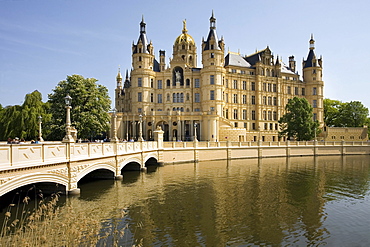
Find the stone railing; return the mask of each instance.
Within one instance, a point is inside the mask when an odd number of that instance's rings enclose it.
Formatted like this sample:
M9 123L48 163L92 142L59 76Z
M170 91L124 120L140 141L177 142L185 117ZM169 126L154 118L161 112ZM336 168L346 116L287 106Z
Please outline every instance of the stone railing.
M85 160L103 158L135 153L150 151L163 151L168 154L171 154L171 159L183 156L182 162L192 158L189 155L189 150L193 150L192 155L200 154L200 158L195 157L194 160L202 160L204 156L212 158L212 152L219 150L222 155L221 157L227 159L259 157L294 156L311 155L332 155L355 154L370 154L370 142L316 142L312 141L304 142L232 142L176 142L144 141L142 142L131 142L115 143L111 142L101 143L58 143L32 144L0 144L0 171L5 171L15 169L55 164ZM164 162L168 162L169 156L164 155ZM222 150L226 150L225 155Z
M57 143L35 144L0 144L0 171L44 165L48 165L73 161L85 160L101 158L147 151L158 150L158 142L124 142L120 143L106 142L104 143Z

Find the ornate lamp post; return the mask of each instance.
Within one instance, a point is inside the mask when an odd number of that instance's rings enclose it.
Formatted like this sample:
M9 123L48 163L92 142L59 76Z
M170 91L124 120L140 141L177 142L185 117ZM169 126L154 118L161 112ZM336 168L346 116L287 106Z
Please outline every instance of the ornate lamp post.
M71 125L70 114L72 98L71 98L68 93L67 96L64 98L65 100L66 107L65 105L66 111L66 135L63 139L62 142L65 143L73 143L74 141L73 137L71 135Z
M144 141L143 137L142 136L142 114L140 114L139 117L139 136L138 141Z
M111 142L118 142L117 133L117 120L116 109L115 107L112 111L112 117L113 115L112 124L113 135L111 139Z
M39 141L44 141L42 137L42 124L41 126L42 122L42 118L40 115L38 118L39 130L38 142Z
M194 141L198 141L197 138L197 123L194 123Z

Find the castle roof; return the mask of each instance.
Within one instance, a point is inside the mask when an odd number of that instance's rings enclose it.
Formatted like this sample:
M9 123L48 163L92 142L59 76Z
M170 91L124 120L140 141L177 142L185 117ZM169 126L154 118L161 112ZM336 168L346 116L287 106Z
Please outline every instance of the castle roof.
M251 67L250 63L247 62L243 57L238 54L228 53L226 57L225 58L225 66L229 66L228 65L232 66L247 67Z

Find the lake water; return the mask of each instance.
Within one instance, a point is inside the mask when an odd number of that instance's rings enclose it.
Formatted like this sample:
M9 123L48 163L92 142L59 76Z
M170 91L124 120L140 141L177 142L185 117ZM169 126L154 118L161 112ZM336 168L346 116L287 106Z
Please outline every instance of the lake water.
M61 210L65 215L55 224L63 226L63 219L70 222L77 230L80 225L86 225L81 232L85 235L86 227L95 237L97 232L101 236L97 246L129 246L140 244L144 246L349 246L370 246L370 156L329 156L327 157L309 157L230 160L169 165L161 167L149 167L147 172L125 172L123 181L103 180L80 183L81 195L60 198Z
M334 156L329 157L309 157L257 159L206 162L171 165L150 169L146 172L125 172L123 181L104 180L80 184L81 196L69 198L66 203L82 210L81 214L99 222L101 234L108 233L109 237L104 240L108 244L115 241L121 246L130 245L141 242L143 246L362 246L370 246L370 156Z

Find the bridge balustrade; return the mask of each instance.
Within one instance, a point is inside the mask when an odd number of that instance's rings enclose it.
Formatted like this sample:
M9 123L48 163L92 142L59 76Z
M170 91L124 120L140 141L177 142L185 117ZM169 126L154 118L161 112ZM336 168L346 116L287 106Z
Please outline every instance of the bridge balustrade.
M109 157L131 153L135 153L143 151L147 151L156 150L158 146L156 142L135 142L113 143L105 142L107 143L78 143L68 144L60 143L28 144L6 144L0 145L0 171L4 171L9 170L28 167L47 165L71 161L75 161ZM67 145L70 145L70 153L69 155Z

